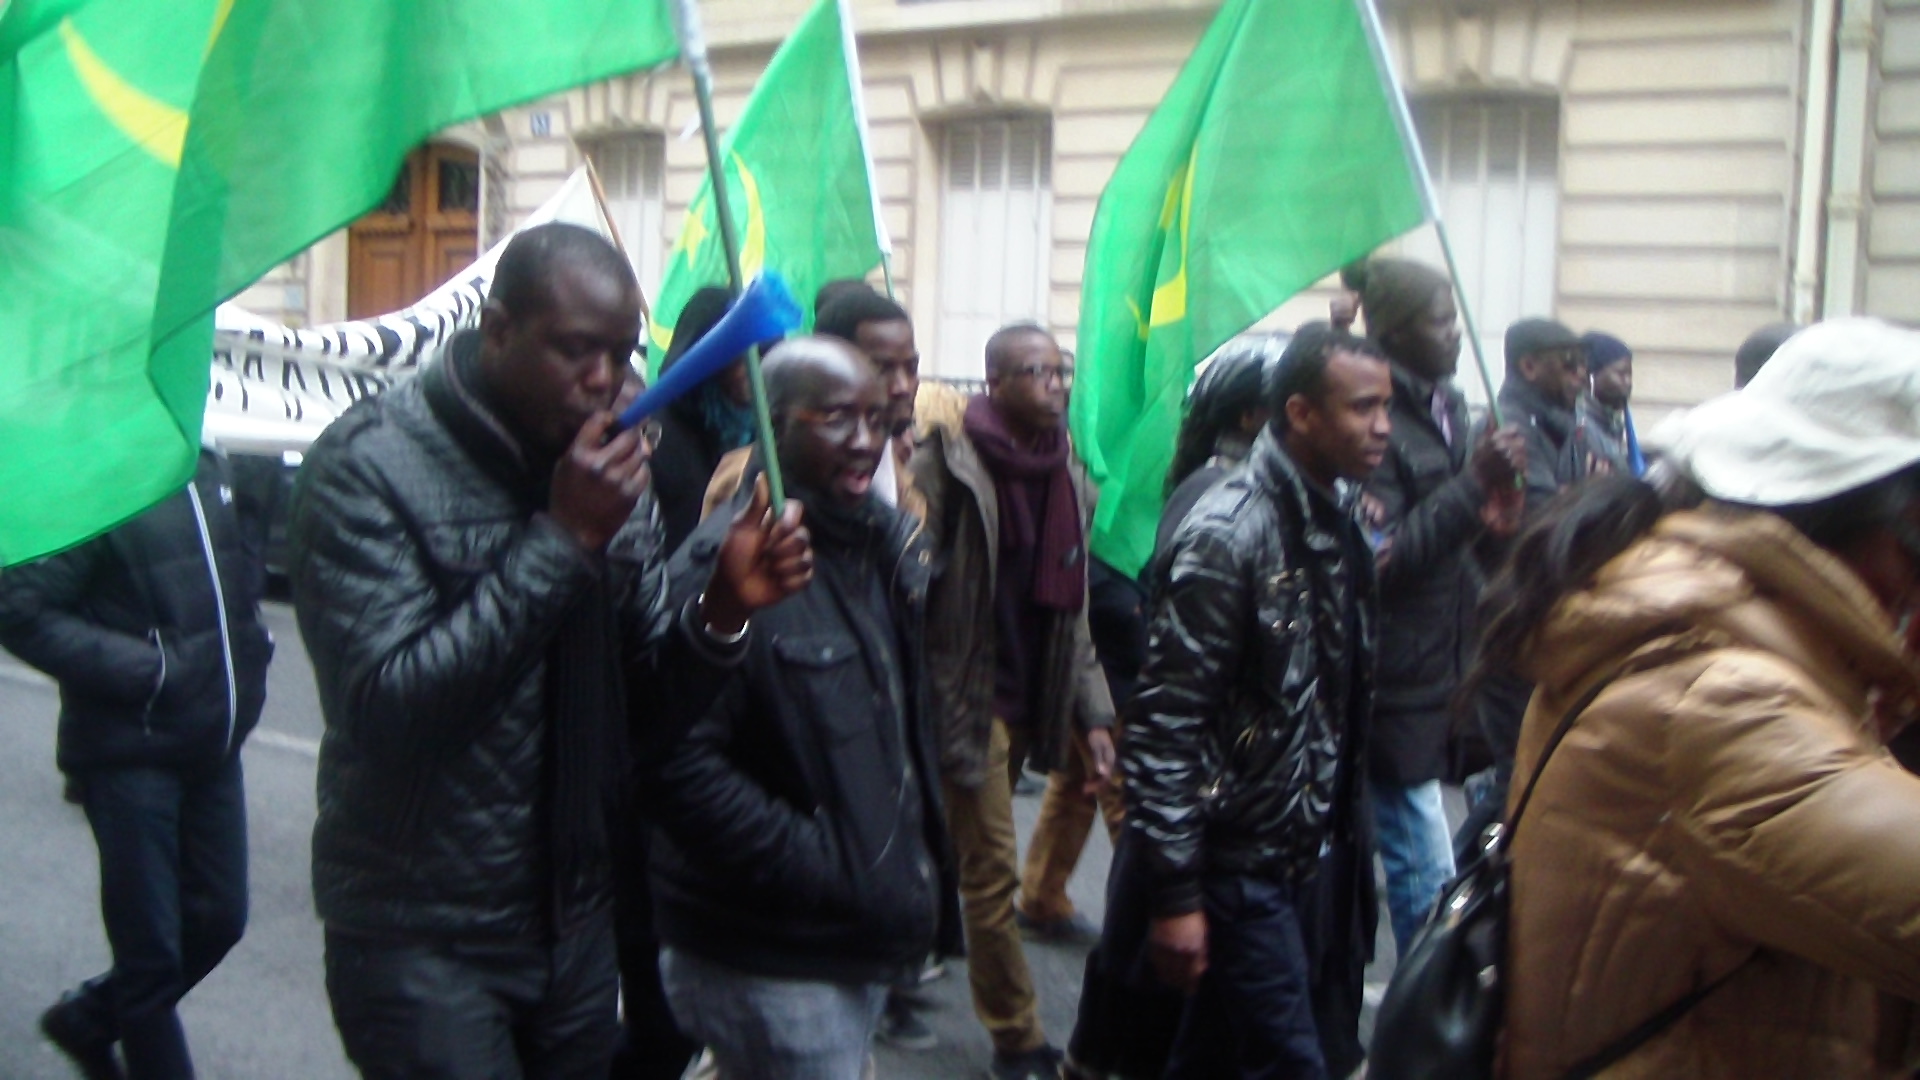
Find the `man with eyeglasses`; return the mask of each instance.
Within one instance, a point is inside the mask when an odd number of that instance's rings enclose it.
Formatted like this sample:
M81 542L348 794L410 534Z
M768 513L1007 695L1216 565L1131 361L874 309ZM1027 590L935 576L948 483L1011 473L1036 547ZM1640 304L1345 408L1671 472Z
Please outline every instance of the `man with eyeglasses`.
M811 587L755 614L756 633L737 675L714 702L679 718L691 730L647 785L657 824L652 877L664 988L683 1031L710 1047L722 1076L858 1080L888 987L916 976L929 952L957 953L960 929L955 876L943 825L924 650L928 561L913 520L881 500L874 476L891 432L887 392L869 361L842 340L811 336L787 341L769 353L764 371L780 461L793 499L804 504L816 561ZM675 562L674 577L691 587L714 571L731 513L712 515L691 535ZM735 511L754 496L744 489L732 498Z
M1092 648L1087 621L1087 516L1091 508L1085 472L1071 452L1064 420L1073 371L1049 332L1028 322L1003 328L986 342L987 392L970 400L958 427L936 427L917 450L910 468L925 499L934 578L929 599L928 647L949 826L959 861L974 1006L994 1045L992 1075L1001 1078L1054 1077L1061 1058L1041 1026L1012 901L1020 881L1012 813L1010 764L1025 759L1087 785L1105 785L1113 772L1112 703ZM1044 804L1036 835L1052 827L1065 799Z

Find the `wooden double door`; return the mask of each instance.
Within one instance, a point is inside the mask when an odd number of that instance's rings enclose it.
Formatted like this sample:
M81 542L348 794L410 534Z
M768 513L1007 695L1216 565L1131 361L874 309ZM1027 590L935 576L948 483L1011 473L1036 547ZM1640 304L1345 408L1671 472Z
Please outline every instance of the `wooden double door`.
M410 152L385 202L349 227L348 317L359 319L393 312L411 305L477 258L480 166L477 154L462 147L430 144Z

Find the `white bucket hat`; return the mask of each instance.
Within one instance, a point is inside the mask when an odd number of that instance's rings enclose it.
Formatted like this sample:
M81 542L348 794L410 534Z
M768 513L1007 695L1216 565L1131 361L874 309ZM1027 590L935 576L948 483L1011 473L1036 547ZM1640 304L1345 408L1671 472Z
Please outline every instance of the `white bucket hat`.
M1850 318L1818 323L1789 339L1745 389L1720 396L1662 423L1647 439L1648 446L1688 474L1712 498L1751 505L1780 506L1819 501L1862 486L1920 462L1920 333L1874 319Z

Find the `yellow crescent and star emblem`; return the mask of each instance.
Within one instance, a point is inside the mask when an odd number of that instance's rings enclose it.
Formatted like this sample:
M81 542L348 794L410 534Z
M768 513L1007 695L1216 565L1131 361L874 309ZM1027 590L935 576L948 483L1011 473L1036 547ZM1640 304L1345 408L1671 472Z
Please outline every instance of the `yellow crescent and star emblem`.
M1145 317L1131 297L1127 300L1141 341L1147 340L1152 331L1185 320L1187 313L1187 270L1191 205L1198 150L1197 143L1190 153L1187 163L1176 171L1170 180L1158 223L1159 231L1169 234L1178 220L1178 268L1174 276L1155 288Z
M728 159L740 180L746 219L740 254L741 273L747 281L754 280L765 267L767 242L765 214L759 183L752 171L738 153L731 153ZM685 271L690 274L699 274L703 252L708 241L717 230L708 220L714 210L710 190L704 190L689 207L680 233L674 245L674 254L684 257ZM650 338L662 351L670 345L673 328L656 321L649 326ZM669 265L675 261L669 256Z
M114 127L161 164L177 170L183 149L188 122L188 110L153 96L123 77L92 47L70 15L59 22L58 31L65 53L80 83L93 103ZM234 0L220 0L215 9L210 32L202 58L212 50L231 12Z

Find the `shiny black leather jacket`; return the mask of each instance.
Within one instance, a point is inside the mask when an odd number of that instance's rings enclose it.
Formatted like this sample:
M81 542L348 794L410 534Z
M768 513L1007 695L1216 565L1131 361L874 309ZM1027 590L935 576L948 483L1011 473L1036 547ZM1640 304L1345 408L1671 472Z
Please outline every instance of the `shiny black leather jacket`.
M1128 824L1145 842L1155 882L1155 915L1169 916L1199 909L1205 874L1250 874L1298 882L1310 878L1332 820L1357 821L1357 813L1335 814L1342 800L1353 810L1361 787L1355 776L1371 706L1375 608L1373 560L1351 512L1307 484L1268 430L1260 436L1247 463L1207 492L1180 527L1157 595L1141 692L1130 712L1121 755L1127 783Z

